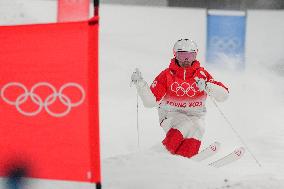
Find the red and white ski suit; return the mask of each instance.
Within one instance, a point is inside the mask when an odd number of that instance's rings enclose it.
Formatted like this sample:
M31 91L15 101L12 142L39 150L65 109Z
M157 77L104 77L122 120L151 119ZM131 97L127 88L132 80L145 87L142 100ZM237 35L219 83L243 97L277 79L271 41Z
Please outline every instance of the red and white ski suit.
M191 157L198 153L201 144L201 140L204 133L204 116L206 112L205 102L208 94L218 101L223 101L227 99L228 95L228 88L226 87L220 82L215 81L211 75L202 67L198 61L194 61L190 67L186 68L181 67L176 63L175 59L172 59L169 67L160 73L155 79L149 88L145 82L137 86L138 92L145 106L152 107L156 104L158 109L160 124L166 133L166 137L162 142L166 149L172 153L186 157ZM196 83L196 79L204 79L206 82L206 90L201 91Z

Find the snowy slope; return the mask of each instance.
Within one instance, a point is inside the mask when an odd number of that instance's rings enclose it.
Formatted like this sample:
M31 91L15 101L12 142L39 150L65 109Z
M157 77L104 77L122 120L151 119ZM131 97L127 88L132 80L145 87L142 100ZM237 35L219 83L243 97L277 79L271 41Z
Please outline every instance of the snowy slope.
M103 157L114 156L103 161L103 174L104 182L107 188L227 188L283 188L283 150L284 143L282 139L284 132L283 128L284 122L283 115L284 111L283 88L284 78L278 70L283 67L284 33L284 25L281 21L284 17L284 12L256 11L249 11L248 16L247 47L247 69L243 72L234 72L229 70L232 60L228 60L226 68L219 70L205 64L216 78L224 82L230 87L231 97L227 102L219 105L246 142L250 149L261 163L262 167L258 167L253 158L247 153L244 158L233 164L218 170L206 167L206 163L198 164L181 158L154 153L150 146L159 145L164 135L158 124L157 114L156 110L143 108L140 101L139 120L141 143L140 152L137 147L136 114L136 96L135 89L128 88L129 76L135 67L139 67L144 75L145 80L151 83L156 75L167 66L172 55L171 48L176 39L185 36L192 36L200 46L199 59L204 62L206 31L206 24L205 9L178 9L112 6L103 6L101 13L102 18L101 27L101 111L102 135L106 137L102 142ZM208 104L207 126L203 146L207 145L216 140L222 142L222 148L219 153L208 161L221 157L242 143L234 134L210 100ZM268 30L263 30L263 25L269 26ZM111 115L113 119L106 119ZM113 111L110 115L110 107ZM227 178L228 182L224 182Z
M204 63L206 35L206 18L204 9L189 9L101 5L100 48L100 109L103 187L109 189L122 189L133 188L138 189L151 188L155 189L224 188L245 189L249 188L272 189L284 188L284 139L284 98L284 75L282 70L284 63L284 11L248 11L247 50L247 69L243 72L230 71L229 66L220 70ZM196 163L184 158L173 156L164 152L159 144L165 135L158 124L158 118L156 109L145 109L139 100L139 118L140 148L137 147L136 114L136 90L129 87L129 79L131 74L136 67L140 68L146 81L150 83L159 72L167 67L172 54L171 48L176 39L189 36L194 38L200 46L198 58L218 80L222 81L229 86L231 95L228 101L219 105L248 146L261 163L263 167L258 167L252 157L247 153L244 158L229 166L219 169L211 168L206 165L208 161L200 163ZM56 17L56 5L54 1L34 0L0 0L0 25L6 25L28 23L54 22ZM208 108L206 133L204 137L203 147L216 140L222 142L222 148L218 154L209 160L213 160L225 154L241 144L240 140L234 134L210 100L207 101ZM78 183L69 183L45 181L41 188L90 188L90 186ZM37 183L28 188L39 188ZM233 60L228 60L225 65L230 65Z
M127 189L138 188L144 189L148 188L157 189L190 189L188 188L205 189L211 188L217 189L226 188L243 189L254 188L261 189L282 188L284 185L284 180L281 178L277 178L274 174L270 174L260 169L254 173L248 172L232 166L225 169L220 169L208 167L206 163L197 163L184 158L163 153L157 153L157 148L146 151L140 151L142 152L118 156L104 160L105 167L109 167L104 172L105 177L104 180L104 186L109 189L123 188ZM240 162L238 166L240 167L245 166Z

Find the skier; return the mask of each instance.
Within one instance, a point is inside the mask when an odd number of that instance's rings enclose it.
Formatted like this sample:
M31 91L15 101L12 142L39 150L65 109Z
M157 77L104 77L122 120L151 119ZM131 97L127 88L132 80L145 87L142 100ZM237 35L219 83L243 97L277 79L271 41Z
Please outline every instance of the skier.
M171 60L169 67L160 73L149 87L147 83L143 78L141 73L138 69L132 74L131 79L136 86L139 95L145 107L157 107L159 116L160 125L166 133L166 135L162 143L170 153L190 158L198 153L204 133L204 117L206 113L205 101L208 95L212 97L217 101L221 102L227 100L229 93L228 88L220 82L214 80L212 76L202 67L196 58L198 52L198 48L195 42L189 39L180 39L174 44L173 51L174 56Z

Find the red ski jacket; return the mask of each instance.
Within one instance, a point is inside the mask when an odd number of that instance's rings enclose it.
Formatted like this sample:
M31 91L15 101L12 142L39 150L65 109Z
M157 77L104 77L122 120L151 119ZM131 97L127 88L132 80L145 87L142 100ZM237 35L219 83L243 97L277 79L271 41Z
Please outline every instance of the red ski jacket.
M160 106L167 106L170 110L174 109L185 110L189 110L205 111L205 102L207 95L205 91L200 91L196 83L195 78L203 79L208 82L210 82L225 88L227 90L229 89L224 86L221 82L215 81L211 75L202 67L200 65L199 61L194 61L191 67L185 68L181 67L176 63L175 59L172 59L168 68L161 72L155 79L151 85L150 88L155 97L157 102L160 102Z

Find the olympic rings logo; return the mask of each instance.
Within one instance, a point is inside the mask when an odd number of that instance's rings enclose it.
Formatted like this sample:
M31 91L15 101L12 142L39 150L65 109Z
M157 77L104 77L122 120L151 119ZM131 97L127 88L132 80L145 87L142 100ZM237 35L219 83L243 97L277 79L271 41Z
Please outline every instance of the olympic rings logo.
M215 36L210 40L210 44L212 44L212 47L218 51L223 52L227 51L230 52L236 52L240 47L240 42L238 38L234 37L219 37Z
M216 151L217 149L216 145L214 144L215 145L210 145L210 149L213 151Z
M234 153L235 155L240 156L244 153L244 148L240 148L234 151Z
M50 115L54 117L61 117L65 116L70 112L73 107L76 107L83 103L85 96L85 92L82 86L76 83L70 82L62 85L58 91L56 89L54 86L47 82L39 82L32 86L30 90L25 86L21 83L17 82L11 82L4 85L1 90L1 98L8 104L16 107L17 111L22 114L26 116L34 116L40 113L44 109ZM72 102L69 96L63 93L67 88L79 90L81 94L81 98L76 102ZM55 103L58 100L66 107L64 111L60 112L55 112L51 110L49 106ZM36 90L42 87L47 88L53 92L43 99L39 94L36 94ZM21 105L27 102L28 99L38 107L32 111L24 111ZM6 94L8 90L12 90L13 89L20 90L23 92L17 96L14 100L9 99Z
M172 82L171 88L170 86L171 91L175 92L177 96L182 96L187 95L189 97L193 97L196 93L197 91L195 90L199 88L197 86L196 83L191 84L193 85L188 84L190 83L184 82L180 84L178 82L174 82L173 84Z

